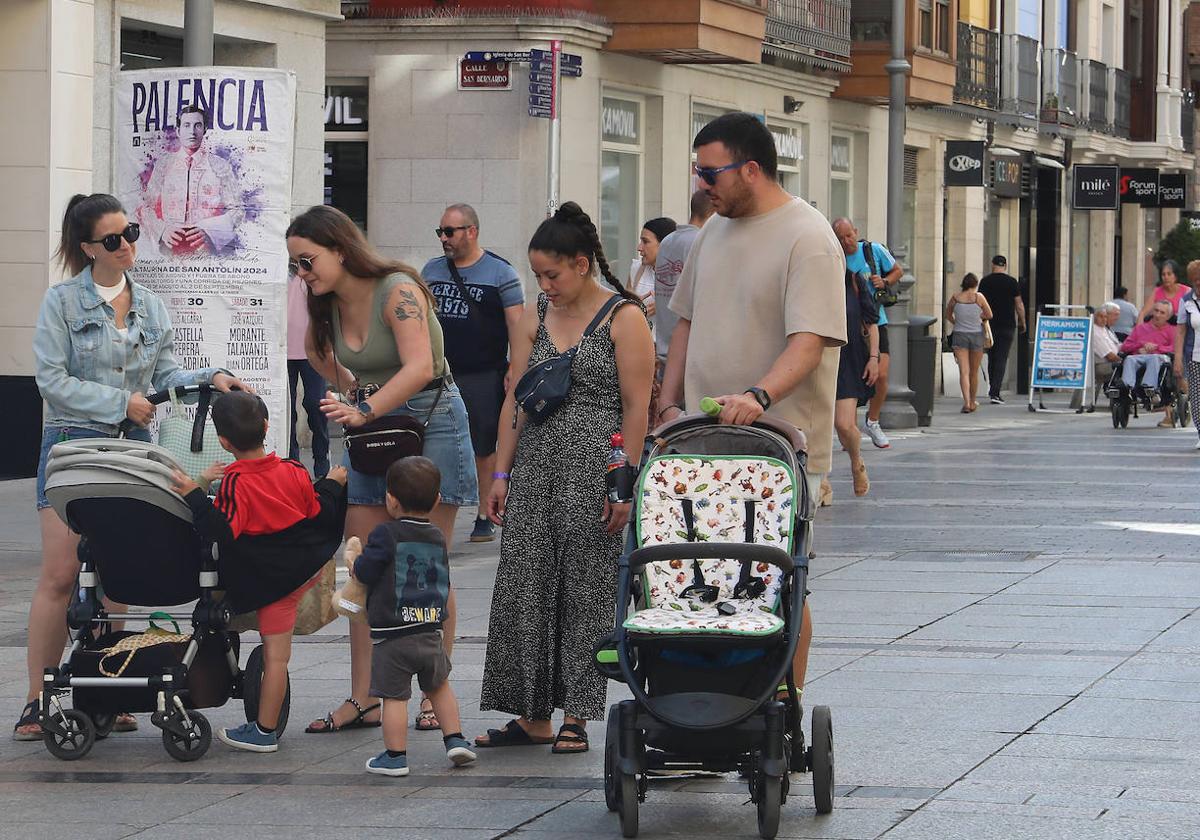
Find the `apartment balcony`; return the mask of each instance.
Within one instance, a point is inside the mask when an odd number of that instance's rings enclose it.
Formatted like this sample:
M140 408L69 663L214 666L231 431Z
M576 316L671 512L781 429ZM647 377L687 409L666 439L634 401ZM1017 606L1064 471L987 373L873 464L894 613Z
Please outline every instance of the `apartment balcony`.
M1129 139L1131 130L1131 77L1128 72L1117 68L1110 68L1113 105L1112 116L1112 133L1119 138Z
M613 34L603 48L607 51L629 54L670 64L762 63L769 0L594 0L595 11L606 19L613 28ZM769 5L808 6L801 0Z
M1082 62L1080 127L1094 132L1109 134L1113 133L1113 107L1110 107L1110 68L1102 62L1094 60L1087 60Z
M954 102L983 109L995 110L999 103L999 73L1000 37L998 33L959 21L957 35L957 70L954 91Z
M850 71L850 0L768 0L765 36L762 45L763 63L784 66L797 66L842 72Z
M370 12L370 0L341 0L341 11L344 17L348 19L363 18L368 17Z
M1076 126L1079 112L1078 102L1079 88L1079 64L1074 52L1067 50L1054 48L1043 50L1042 77L1042 97L1039 115L1040 122L1065 126Z
M1036 39L1009 33L1000 36L1000 111L1019 124L1032 124L1037 122L1040 97L1039 90L1039 66L1040 44Z

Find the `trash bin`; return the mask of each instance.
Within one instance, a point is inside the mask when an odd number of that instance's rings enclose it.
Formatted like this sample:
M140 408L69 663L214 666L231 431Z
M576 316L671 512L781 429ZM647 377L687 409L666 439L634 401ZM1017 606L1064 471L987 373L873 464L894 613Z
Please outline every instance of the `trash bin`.
M929 329L939 320L935 317L910 314L908 318L908 384L913 393L912 404L918 416L918 426L931 426L935 392L935 375L939 341L938 337L928 334Z

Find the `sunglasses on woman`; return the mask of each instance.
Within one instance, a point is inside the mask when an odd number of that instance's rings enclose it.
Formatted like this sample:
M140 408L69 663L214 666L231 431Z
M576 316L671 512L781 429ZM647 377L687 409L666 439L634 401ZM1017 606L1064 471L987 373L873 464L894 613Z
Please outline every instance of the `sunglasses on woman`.
M724 172L739 169L750 161L740 161L719 167L701 167L697 165L693 165L693 169L696 175L709 186L715 185L718 175Z
M300 257L294 260L289 260L288 265L288 271L289 275L297 275L301 269L307 273L312 271L315 258L304 257Z
M136 223L129 223L121 233L114 233L108 234L100 238L91 240L83 240L88 244L101 244L107 252L115 252L120 248L121 238L131 244L137 241L140 235L140 225Z

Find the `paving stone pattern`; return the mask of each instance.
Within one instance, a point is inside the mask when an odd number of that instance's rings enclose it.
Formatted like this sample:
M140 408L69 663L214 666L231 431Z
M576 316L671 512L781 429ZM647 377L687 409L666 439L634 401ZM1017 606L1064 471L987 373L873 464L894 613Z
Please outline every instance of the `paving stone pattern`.
M1043 838L1189 840L1200 836L1200 493L1200 458L1192 431L1154 429L1155 416L1116 432L1105 415L1028 414L1024 405L983 406L976 415L959 416L952 401L939 402L936 428L897 434L888 452L865 447L873 487L867 499L854 499L844 456L835 458L835 506L819 512L811 583L816 629L805 704L829 704L834 712L839 782L835 813L816 818L806 777L795 777L779 837L839 840L1039 840ZM382 747L378 729L319 736L301 734L305 721L322 715L348 692L349 666L345 624L340 621L294 646L292 723L276 755L237 754L218 743L196 764L179 764L164 754L158 732L144 719L140 732L113 736L73 765L56 761L39 745L0 739L0 838L141 837L295 839L298 835L456 840L621 836L616 819L603 806L600 748L581 756L551 756L545 747L484 751L475 767L450 770L437 733L413 733L408 747L413 776L396 780L365 775L362 763ZM0 482L0 700L13 720L24 698L24 622L40 556L32 481ZM754 810L742 784L728 778L656 780L642 809L642 837L756 837ZM469 736L505 720L477 708L497 545L468 546L469 512L462 513L453 565L460 614L453 677ZM241 722L240 703L210 713L214 727ZM604 727L589 728L598 747ZM615 684L610 700L626 696Z

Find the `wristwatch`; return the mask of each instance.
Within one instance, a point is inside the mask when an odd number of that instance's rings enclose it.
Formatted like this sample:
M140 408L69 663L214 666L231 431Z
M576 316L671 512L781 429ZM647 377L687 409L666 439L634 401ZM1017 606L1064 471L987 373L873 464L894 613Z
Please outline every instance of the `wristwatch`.
M744 393L752 395L764 411L770 410L772 400L769 394L763 388L755 386L747 389Z
M365 400L358 403L356 407L358 411L368 422L374 419L374 411L369 403Z

